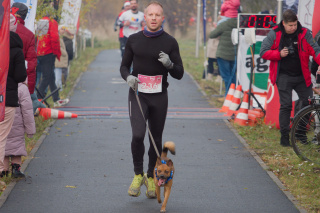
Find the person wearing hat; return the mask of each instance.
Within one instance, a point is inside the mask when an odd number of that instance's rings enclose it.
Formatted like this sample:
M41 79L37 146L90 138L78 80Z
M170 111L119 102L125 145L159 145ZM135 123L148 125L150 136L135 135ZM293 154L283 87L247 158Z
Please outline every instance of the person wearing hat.
M35 89L36 79L36 75L37 57L35 45L35 35L28 29L24 26L25 24L25 19L27 15L28 11L28 7L25 4L17 2L12 5L11 9L11 13L17 18L17 27L16 32L20 37L22 39L23 45L23 52L25 59L27 63L27 69L28 81L27 83L30 94L33 94Z
M142 30L145 26L144 13L138 10L139 5L138 4L138 0L130 0L130 7L131 9L123 13L119 18L118 24L119 23L122 27L123 25L124 43L126 44L127 41L129 36Z
M23 44L21 39L17 33L15 33L17 26L17 21L14 15L10 14L10 54L9 67L6 86L5 105L5 116L4 121L0 122L0 176L3 176L4 165L5 149L8 136L13 124L16 107L19 107L18 98L18 83L26 81L27 75L25 65L25 61L22 48L23 48Z
M119 18L122 14L130 9L130 2L128 1L126 1L123 6L123 8L119 15L118 16L115 22L114 26L114 30L117 31L117 29L118 25L120 29L119 30L119 39L120 45L121 57L123 57L125 46L125 40L123 32L123 24L122 24L118 22Z

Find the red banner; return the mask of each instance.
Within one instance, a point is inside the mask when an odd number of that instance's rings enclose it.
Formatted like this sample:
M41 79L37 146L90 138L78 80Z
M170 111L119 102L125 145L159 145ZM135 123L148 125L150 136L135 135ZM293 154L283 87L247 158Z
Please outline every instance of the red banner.
M9 48L10 42L9 38L10 34L9 30L10 8L10 0L0 0L0 12L1 16L0 17L3 20L0 20L0 122L4 120L5 110L5 102L6 84L9 65L9 53L10 49Z
M313 16L312 21L312 27L313 37L319 32L320 28L320 1L318 0L319 1L315 1Z

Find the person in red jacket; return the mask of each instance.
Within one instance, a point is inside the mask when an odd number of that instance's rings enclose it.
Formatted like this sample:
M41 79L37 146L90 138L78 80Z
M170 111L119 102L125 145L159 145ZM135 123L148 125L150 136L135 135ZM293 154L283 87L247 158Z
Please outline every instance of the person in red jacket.
M42 95L45 95L45 90L49 85L51 92L57 89L55 82L54 65L56 57L60 61L61 52L60 49L60 40L58 30L58 23L53 19L54 15L54 8L49 6L45 9L47 14L41 19L37 23L37 32L36 30L37 38L37 54L39 63L37 68L41 74L41 81L40 81L38 98L41 98ZM61 100L59 96L59 92L56 92L52 95L54 103L54 106L61 106L66 104L70 101L67 99Z
M280 143L283 146L290 146L289 138L290 126L290 116L292 108L292 90L296 90L303 107L307 106L309 103L308 98L313 96L312 90L311 75L309 67L309 56L312 56L319 65L320 63L320 47L315 43L310 30L301 26L296 14L291 10L286 10L283 14L283 20L269 32L267 36L263 41L261 47L260 54L263 59L270 60L270 68L269 76L271 83L277 85L280 98L280 108L279 119L281 136ZM305 130L300 130L296 136L302 143L306 143L306 134Z
M36 76L37 56L35 46L35 35L28 29L24 26L25 22L24 21L26 17L28 12L28 8L25 4L16 2L12 5L11 9L12 13L16 16L18 23L17 27L16 32L19 35L23 42L23 51L25 59L27 63L27 71L28 81L27 83L30 94L33 94L34 92L36 81Z

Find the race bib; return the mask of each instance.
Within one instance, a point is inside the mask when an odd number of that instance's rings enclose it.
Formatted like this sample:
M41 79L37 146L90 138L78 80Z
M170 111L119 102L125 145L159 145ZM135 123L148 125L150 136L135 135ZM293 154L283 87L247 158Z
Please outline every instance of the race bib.
M162 80L163 76L162 75L154 76L147 76L139 74L138 73L138 77L141 82L138 85L138 91L144 93L158 93L162 92Z

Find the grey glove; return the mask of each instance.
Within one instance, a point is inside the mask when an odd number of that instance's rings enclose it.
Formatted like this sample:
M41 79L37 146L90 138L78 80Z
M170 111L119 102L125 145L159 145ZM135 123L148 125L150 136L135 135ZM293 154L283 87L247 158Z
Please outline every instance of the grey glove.
M128 85L135 91L136 91L137 83L135 82L141 82L138 78L132 75L130 75L126 78L128 79L126 80Z
M173 64L168 55L168 54L165 53L161 51L159 55L159 59L158 59L163 65L165 67L168 69L172 69L173 68Z

